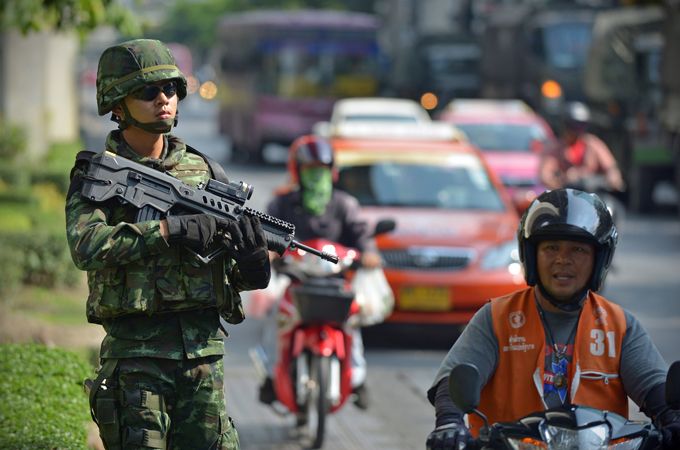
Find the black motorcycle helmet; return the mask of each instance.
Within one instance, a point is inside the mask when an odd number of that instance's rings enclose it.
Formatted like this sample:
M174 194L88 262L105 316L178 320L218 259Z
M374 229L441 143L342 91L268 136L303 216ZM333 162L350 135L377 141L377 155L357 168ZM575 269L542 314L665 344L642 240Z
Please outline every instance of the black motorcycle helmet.
M537 271L536 252L538 242L549 239L582 241L595 244L595 258L593 272L587 288L597 292L602 286L613 257L618 239L618 233L606 205L597 195L574 189L559 189L544 192L535 199L526 210L521 220L518 231L518 243L520 260L523 266L525 278L528 285L533 286L540 282Z
M307 165L320 165L329 167L334 170L333 177L337 179L337 175L334 165L334 151L327 139L313 135L305 135L297 138L291 145L289 152L288 165L288 169L292 182L296 184L299 183L300 171L301 167Z
M590 109L584 103L578 102L570 102L565 105L561 113L561 126L563 131L570 131L576 134L581 134L587 131L588 129L591 118Z

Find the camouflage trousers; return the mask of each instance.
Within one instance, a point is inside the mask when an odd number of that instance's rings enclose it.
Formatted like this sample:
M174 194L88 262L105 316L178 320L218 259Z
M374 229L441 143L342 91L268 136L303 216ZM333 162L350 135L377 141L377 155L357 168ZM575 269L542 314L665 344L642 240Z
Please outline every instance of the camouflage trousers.
M186 360L175 360L139 357L118 359L112 374L95 394L91 405L105 446L108 450L127 449L190 449L239 450L239 437L232 420L226 413L223 380L224 365L222 355Z

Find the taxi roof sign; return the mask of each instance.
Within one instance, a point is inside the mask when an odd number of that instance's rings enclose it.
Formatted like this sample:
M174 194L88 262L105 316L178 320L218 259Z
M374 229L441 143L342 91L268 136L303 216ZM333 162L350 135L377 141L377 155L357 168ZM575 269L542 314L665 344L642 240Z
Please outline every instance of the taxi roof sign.
M330 134L330 138L375 139L402 139L425 140L448 141L467 141L465 134L460 129L449 123L441 121L435 121L428 123L402 123L375 121L358 121L356 122L341 122L331 127Z

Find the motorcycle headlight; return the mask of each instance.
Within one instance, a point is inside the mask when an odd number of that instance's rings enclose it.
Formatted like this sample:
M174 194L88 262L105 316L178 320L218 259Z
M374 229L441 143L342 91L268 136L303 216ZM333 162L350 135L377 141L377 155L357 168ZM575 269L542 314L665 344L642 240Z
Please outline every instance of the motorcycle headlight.
M517 246L517 242L513 239L505 242L497 246L488 249L481 260L480 267L485 270L489 270L507 267L509 271L513 272L515 265L517 270L521 270L521 266L519 262L519 254Z
M316 256L301 249L297 249L298 254L300 257L291 264L295 264L308 275L321 277L336 274L340 272L346 262L343 259L342 264L335 264L329 261L321 259ZM321 251L335 255L336 253L336 249L334 245L329 244L322 246ZM352 255L347 255L353 257L356 253L352 253Z
M607 444L609 430L604 424L596 427L580 430L575 430L549 426L544 433L546 441L543 441L528 437L521 438L515 437L509 437L505 439L513 450L556 450L578 448L593 450L638 450L643 441L642 437L630 438L622 438L611 441Z
M609 439L609 429L605 424L577 430L548 425L543 431L544 438L548 445L547 449L563 449L580 448L596 450L607 450L607 446Z

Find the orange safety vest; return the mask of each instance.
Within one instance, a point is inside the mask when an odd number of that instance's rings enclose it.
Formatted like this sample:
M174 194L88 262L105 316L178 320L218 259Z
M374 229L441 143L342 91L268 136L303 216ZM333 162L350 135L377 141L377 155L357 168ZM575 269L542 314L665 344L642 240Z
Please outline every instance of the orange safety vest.
M546 406L543 399L545 352L545 333L535 301L535 288L531 287L493 300L491 306L494 332L498 342L499 351L497 368L482 390L478 409L486 415L490 423L514 421L533 412L545 410ZM568 382L571 403L615 412L628 418L628 400L619 373L622 342L627 327L623 309L595 293L589 292L577 325L572 361L569 365ZM483 423L476 415L469 414L471 432L476 436Z

